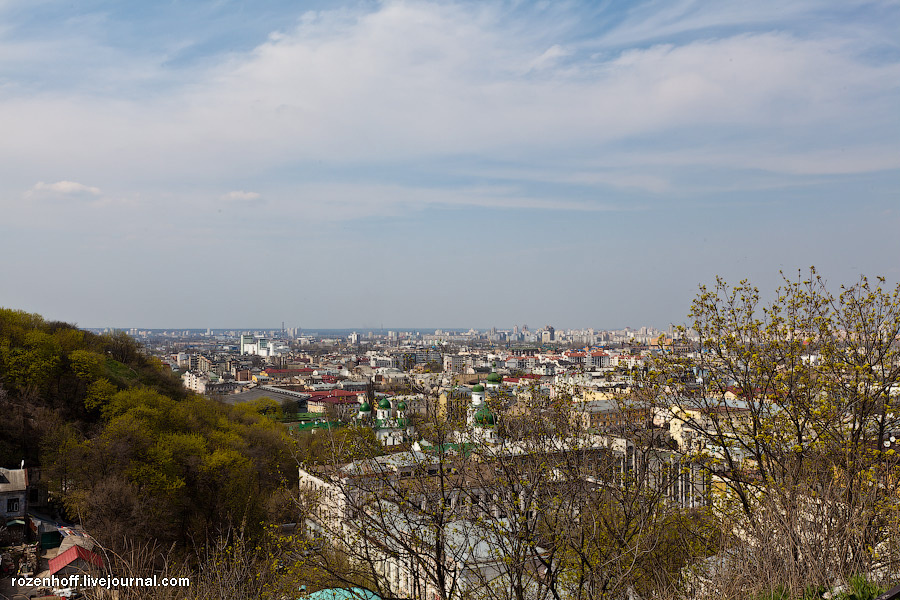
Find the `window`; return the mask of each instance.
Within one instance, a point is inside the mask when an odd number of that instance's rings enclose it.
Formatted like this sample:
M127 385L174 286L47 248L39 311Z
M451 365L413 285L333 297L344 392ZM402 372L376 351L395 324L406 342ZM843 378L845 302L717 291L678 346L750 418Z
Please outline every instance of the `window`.
M7 513L15 513L19 512L19 498L11 498L13 499L8 499L7 504Z

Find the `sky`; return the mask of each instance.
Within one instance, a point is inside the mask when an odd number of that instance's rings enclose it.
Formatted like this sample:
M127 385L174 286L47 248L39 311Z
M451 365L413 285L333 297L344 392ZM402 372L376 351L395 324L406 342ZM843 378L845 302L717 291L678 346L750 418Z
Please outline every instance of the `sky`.
M814 265L832 288L881 274L894 286L900 275L900 2L744 0L490 2L206 0L151 2L0 0L0 305L90 327L186 328L190 327L421 328L540 326L614 328L683 323L700 284L748 278L764 291Z

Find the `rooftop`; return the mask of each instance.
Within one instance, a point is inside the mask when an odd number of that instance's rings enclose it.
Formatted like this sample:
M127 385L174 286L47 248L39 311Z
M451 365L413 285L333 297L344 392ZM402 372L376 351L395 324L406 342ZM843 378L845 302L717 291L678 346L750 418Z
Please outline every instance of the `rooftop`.
M23 491L27 489L28 484L27 471L24 469L11 469L0 468L0 493Z

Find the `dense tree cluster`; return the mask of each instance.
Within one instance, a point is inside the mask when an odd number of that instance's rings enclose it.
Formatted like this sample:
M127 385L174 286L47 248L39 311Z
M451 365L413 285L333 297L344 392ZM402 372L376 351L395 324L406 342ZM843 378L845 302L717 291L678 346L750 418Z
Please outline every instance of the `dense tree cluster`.
M0 461L11 466L24 458L29 465L43 467L43 484L71 518L80 519L98 539L115 548L128 539L153 539L161 541L199 542L244 522L252 533L273 506L273 495L296 479L290 439L281 426L260 414L265 406L231 407L204 397L188 394L172 374L141 353L138 343L123 333L97 336L62 323L47 323L38 315L4 309L0 311L0 415Z

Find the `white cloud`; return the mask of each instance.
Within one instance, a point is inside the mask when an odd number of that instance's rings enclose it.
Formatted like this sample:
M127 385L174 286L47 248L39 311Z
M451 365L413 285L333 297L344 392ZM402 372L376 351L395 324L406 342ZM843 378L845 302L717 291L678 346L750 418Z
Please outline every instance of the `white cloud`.
M473 186L449 189L381 184L324 183L320 184L302 184L286 190L285 196L272 201L272 208L288 222L300 219L313 219L325 221L335 221L376 216L395 216L426 207L440 206L457 208L482 207L501 209L530 209L551 211L610 212L623 210L622 206L596 201L572 200L529 195L513 185L499 186Z
M754 20L745 9L702 11L693 2L680 3L643 26L638 14L590 42L566 39L559 28L513 18L499 5L463 5L386 1L373 11L339 10L307 14L295 27L273 34L248 54L234 54L214 67L197 67L191 83L144 95L8 94L0 102L0 176L45 165L75 173L82 179L115 176L118 188L167 190L196 185L234 185L265 176L268 200L300 182L289 166L321 165L378 172L378 182L390 181L390 167L404 172L412 162L443 175L445 157L469 156L470 165L495 161L509 172L532 172L530 180L670 192L672 183L660 164L824 174L858 173L893 166L899 125L895 116L900 65L886 57L874 62L837 34L827 38L766 31L695 38L611 51L607 41L645 39L655 31L676 33ZM259 200L257 193L237 189L220 198L235 201ZM768 23L778 12L769 4L756 18ZM892 157L869 163L860 156ZM473 194L492 207L495 200ZM382 203L401 203L384 194Z
M570 51L565 49L558 44L554 44L539 56L531 62L529 66L531 70L538 70L548 68L554 66L558 61L560 59L570 55Z
M258 192L249 192L242 190L235 190L237 191L232 191L225 194L220 197L221 200L230 201L253 201L258 200L262 197Z
M47 194L65 196L83 196L87 195L94 196L99 196L101 192L100 188L85 185L77 182L63 180L55 183L38 182L29 190L28 195L34 195Z

